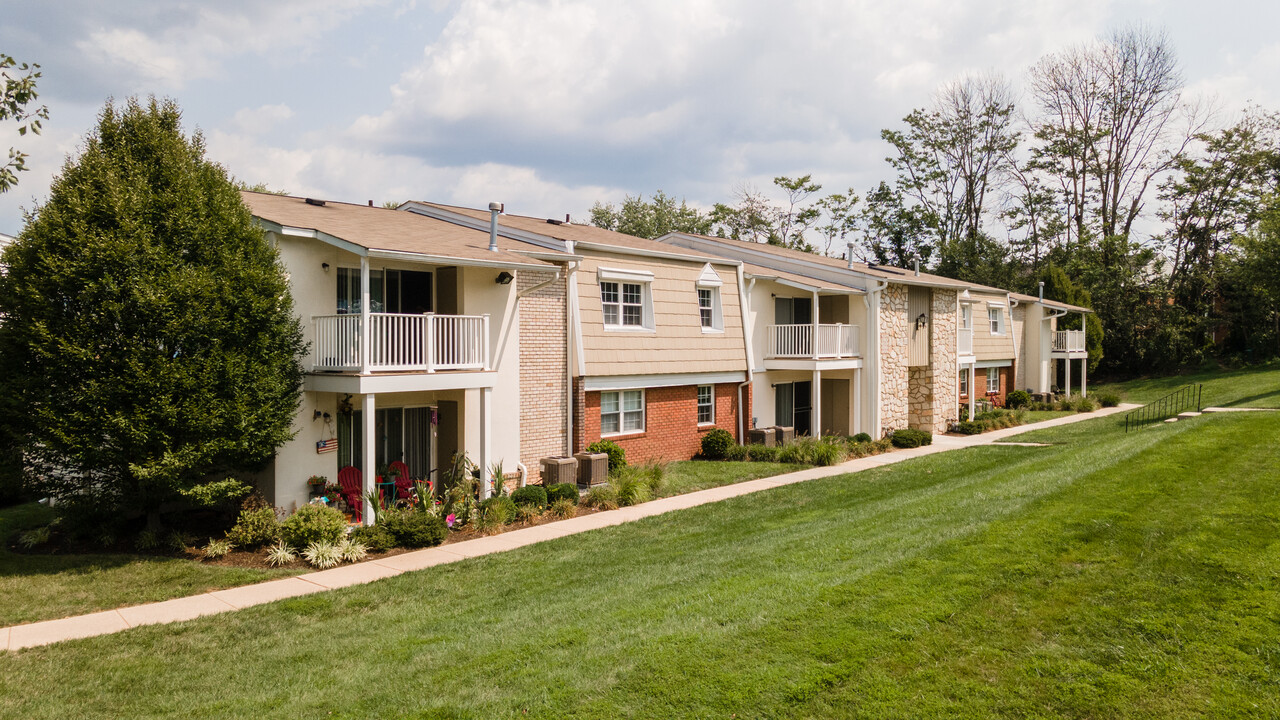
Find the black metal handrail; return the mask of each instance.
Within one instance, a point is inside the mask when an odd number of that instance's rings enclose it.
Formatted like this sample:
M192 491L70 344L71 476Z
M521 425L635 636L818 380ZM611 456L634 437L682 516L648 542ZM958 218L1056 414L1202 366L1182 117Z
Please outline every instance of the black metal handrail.
M1154 422L1158 422L1186 411L1193 407L1197 413L1201 408L1202 384L1194 384L1184 386L1173 392L1159 399L1130 412L1125 415L1125 433L1129 431L1131 427L1135 429L1143 425Z

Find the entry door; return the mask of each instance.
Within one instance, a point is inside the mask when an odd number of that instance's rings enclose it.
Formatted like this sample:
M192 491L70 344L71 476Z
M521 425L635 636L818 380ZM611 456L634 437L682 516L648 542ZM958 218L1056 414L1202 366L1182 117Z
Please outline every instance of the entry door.
M794 383L794 419L793 424L796 436L798 437L812 434L812 402L811 398L812 386L812 381L803 381Z
M794 420L794 386L790 383L775 385L775 424L781 426L793 426Z

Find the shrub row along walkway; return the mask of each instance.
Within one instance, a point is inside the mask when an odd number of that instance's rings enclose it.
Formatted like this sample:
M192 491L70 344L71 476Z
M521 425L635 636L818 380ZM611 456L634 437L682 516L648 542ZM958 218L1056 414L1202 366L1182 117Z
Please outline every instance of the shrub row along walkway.
M857 459L833 466L819 467L664 498L637 505L502 533L495 535L271 581L159 602L28 624L0 628L0 648L15 650L72 639L114 633L141 625L172 623L347 586L362 584L416 570L513 549L535 543L766 490L775 487L893 464L924 455L982 445L996 444L1002 439L1035 429L1073 423L1133 409L1138 405L1126 405L963 437L935 436L932 445Z

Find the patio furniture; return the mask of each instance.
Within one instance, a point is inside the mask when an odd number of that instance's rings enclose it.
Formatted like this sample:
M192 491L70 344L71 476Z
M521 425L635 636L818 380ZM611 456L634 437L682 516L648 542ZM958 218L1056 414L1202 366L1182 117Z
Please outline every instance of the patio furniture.
M353 511L356 522L362 520L362 474L360 470L352 466L347 466L338 471L338 483L342 497L346 503Z
M406 464L402 461L395 461L390 464L388 468L388 475L393 476L397 499L408 499L412 493L413 482L409 475L409 470Z

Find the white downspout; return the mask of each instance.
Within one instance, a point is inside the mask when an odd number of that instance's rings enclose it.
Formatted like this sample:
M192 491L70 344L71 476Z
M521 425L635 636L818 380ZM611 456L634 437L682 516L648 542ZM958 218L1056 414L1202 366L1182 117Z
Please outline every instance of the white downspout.
M750 311L750 296L756 282L755 277L751 279L749 288L744 286L744 274L743 267L740 263L737 267L738 288L740 299L740 313L743 330L745 354L747 363L746 380L738 385L737 391L738 401L738 443L744 445L748 442L745 433L745 419L752 409L744 407L743 388L752 384L754 362L753 355L753 322L748 322Z
M566 312L566 384L567 404L565 457L573 456L574 428L573 416L576 398L573 386L575 361L578 360L576 322L577 305L576 300L576 275L579 264L578 260L566 263L566 288L565 292Z

